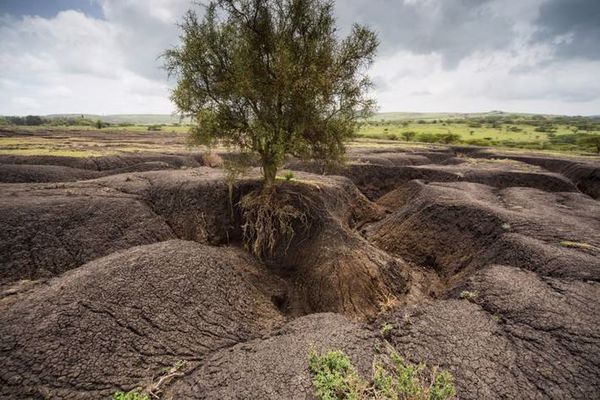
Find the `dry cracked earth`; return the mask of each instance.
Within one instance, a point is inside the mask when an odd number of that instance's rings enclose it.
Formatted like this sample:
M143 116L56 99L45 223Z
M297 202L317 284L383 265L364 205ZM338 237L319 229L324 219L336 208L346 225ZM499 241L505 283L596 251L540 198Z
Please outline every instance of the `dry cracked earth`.
M408 360L446 368L454 375L459 399L598 399L600 388L600 161L519 154L502 154L470 148L405 149L353 148L346 166L325 177L317 164L289 160L287 168L294 170L294 180L282 183L282 190L305 198L311 213L311 225L298 231L287 251L268 263L257 260L241 248L240 216L235 204L258 185L257 170L235 183L231 193L221 170L202 166L202 155L184 154L125 155L90 158L0 155L0 397L7 399L108 399L115 391L150 387L164 399L309 399L314 397L307 361L309 350L344 350L364 376L368 375L377 349L385 342ZM381 325L392 324L391 334L382 337Z

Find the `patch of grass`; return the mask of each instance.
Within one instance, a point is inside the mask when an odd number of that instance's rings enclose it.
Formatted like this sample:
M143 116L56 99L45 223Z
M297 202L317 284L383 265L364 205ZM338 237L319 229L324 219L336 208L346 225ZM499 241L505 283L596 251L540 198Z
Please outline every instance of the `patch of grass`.
M392 330L393 332L394 327L393 325L387 322L383 324L380 331L382 336L385 338L388 338L391 334Z
M112 397L113 400L150 400L150 398L147 394L143 394L139 388L137 388L128 392L124 392L120 391L114 393Z
M289 181L293 179L294 177L294 175L292 171L287 171L284 175L284 179L287 181Z
M375 360L373 367L372 385L359 376L349 357L337 349L320 355L312 350L309 356L309 368L313 376L313 384L315 388L315 394L319 400L380 400L446 400L454 398L456 394L453 377L448 371L432 368L429 372L425 364L414 365L405 361L401 356L394 352L390 355L391 361L385 363Z
M309 357L309 368L313 376L313 384L315 388L315 395L322 400L335 400L340 399L357 400L362 399L367 387L365 383L358 375L349 357L341 351L330 351L323 355L319 355L315 352L311 351Z
M469 291L465 290L460 293L460 298L463 299L469 300L473 300L478 297L479 294L478 291Z
M598 250L598 248L594 246L587 243L582 242L566 241L567 240L559 242L561 243L559 244L564 247L571 248L581 248L591 250Z

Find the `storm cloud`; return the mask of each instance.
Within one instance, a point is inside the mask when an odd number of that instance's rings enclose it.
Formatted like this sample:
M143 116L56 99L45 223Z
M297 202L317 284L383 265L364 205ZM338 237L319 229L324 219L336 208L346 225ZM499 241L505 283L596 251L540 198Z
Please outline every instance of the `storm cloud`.
M341 34L348 32L353 22L366 24L378 32L381 42L379 56L371 72L376 87L375 92L382 111L484 111L495 109L514 111L566 114L600 114L600 10L599 0L337 0L336 11ZM174 81L168 81L159 56L167 48L178 43L177 23L187 9L193 6L189 0L50 0L43 2L4 0L0 5L0 90L0 114L41 114L63 112L106 113L168 113L175 110L167 98Z

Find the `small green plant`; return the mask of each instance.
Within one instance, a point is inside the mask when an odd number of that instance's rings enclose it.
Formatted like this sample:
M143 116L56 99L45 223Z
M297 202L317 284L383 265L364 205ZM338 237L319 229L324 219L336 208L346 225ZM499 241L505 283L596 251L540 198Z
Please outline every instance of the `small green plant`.
M292 180L294 177L294 175L292 171L289 171L284 174L284 177L287 182L288 181Z
M465 290L460 293L460 298L463 299L469 300L473 300L478 297L479 294L478 291L471 291Z
M120 391L116 392L112 395L113 400L150 400L149 396L141 393L141 389L139 387L128 392L124 392Z
M447 371L432 368L430 374L426 374L427 368L423 362L416 365L407 362L394 351L390 356L391 361L385 363L374 361L372 385L359 376L349 358L342 351L330 351L323 355L319 355L312 350L309 357L309 368L313 376L313 383L317 398L323 400L444 400L453 399L456 395L453 376Z
M322 400L339 400L337 399L357 400L361 399L366 387L365 383L358 375L350 359L342 351L330 351L323 355L319 355L315 352L311 351L309 357L309 368L313 376L313 384L315 388L315 395Z
M587 243L570 241L561 241L560 244L561 246L569 248L580 248L592 250L596 249L597 250L598 248L594 246Z
M383 324L381 328L381 334L384 338L388 338L391 334L392 330L393 332L394 326L391 324L386 322L386 323Z

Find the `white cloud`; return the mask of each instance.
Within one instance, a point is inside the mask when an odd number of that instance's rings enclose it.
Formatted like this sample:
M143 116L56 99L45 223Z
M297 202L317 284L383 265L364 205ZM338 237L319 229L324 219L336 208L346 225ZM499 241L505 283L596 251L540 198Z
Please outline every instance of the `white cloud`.
M52 18L25 16L19 19L6 15L0 18L0 69L2 73L0 84L3 94L0 98L0 114L37 114L77 112L86 113L167 113L175 111L168 98L169 90L166 74L161 68L160 54L168 47L176 44L177 34L176 22L184 12L188 3L181 0L126 1L106 0L102 2L105 19L97 19L73 10L62 11Z
M535 42L542 5L560 0L339 0L336 9L344 33L353 21L366 22L378 31L383 41L381 53L371 71L377 86L376 94L382 111L482 111L494 109L533 112L582 114L598 114L600 107L600 61L586 58L560 58L558 51L575 38L564 21L556 36ZM73 10L62 11L53 18L0 16L0 114L42 114L68 112L97 113L168 113L175 110L169 99L169 83L158 58L161 53L178 42L177 22L191 3L187 0L97 0L101 6L104 18L95 18Z

